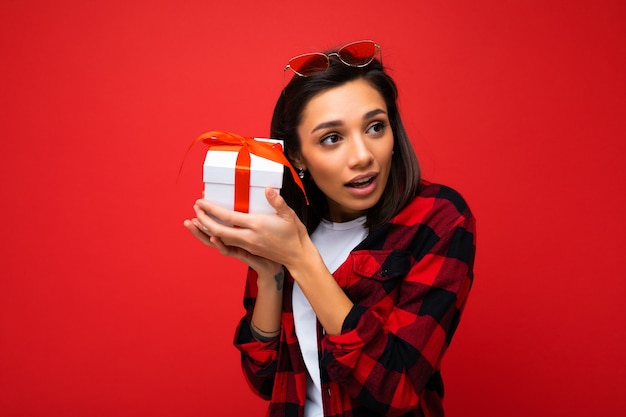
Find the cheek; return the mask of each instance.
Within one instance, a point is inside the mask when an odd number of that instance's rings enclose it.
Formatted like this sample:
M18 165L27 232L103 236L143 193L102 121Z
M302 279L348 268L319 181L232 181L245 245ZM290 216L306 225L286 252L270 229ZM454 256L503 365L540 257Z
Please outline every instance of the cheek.
M392 146L386 146L382 149L380 149L378 160L381 166L383 166L387 173L390 169L392 163L393 157L393 144L390 145Z
M314 166L316 167L310 170L311 176L318 186L322 183L327 183L334 179L339 178L338 173L337 164L328 163L328 159L323 163L317 162Z
M325 155L325 158L316 159L309 172L313 181L325 195L333 195L343 186L342 179L344 175L342 171L345 164L341 160L341 158L334 158L333 155Z

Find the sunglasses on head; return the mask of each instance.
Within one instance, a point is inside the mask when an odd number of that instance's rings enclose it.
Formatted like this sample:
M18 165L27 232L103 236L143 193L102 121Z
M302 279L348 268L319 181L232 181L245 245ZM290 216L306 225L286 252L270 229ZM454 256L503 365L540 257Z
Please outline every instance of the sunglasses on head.
M371 63L375 57L377 52L381 50L381 46L370 40L361 40L344 45L335 52L327 54L319 52L302 54L290 59L284 70L290 69L299 76L306 77L325 71L330 67L330 57L335 56L344 64L353 67L364 67Z

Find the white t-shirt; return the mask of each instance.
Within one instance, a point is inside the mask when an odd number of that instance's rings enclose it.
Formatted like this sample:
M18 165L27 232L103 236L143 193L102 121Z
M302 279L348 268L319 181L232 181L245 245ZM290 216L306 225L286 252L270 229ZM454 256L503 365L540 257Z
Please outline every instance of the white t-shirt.
M294 283L292 301L295 329L307 371L307 398L305 406L305 417L323 417L323 412L316 327L317 321L315 313L298 284ZM356 246L367 236L368 232L365 226L366 217L364 216L351 221L342 223L334 223L323 220L311 236L311 238L329 271L334 272L346 259L351 250Z

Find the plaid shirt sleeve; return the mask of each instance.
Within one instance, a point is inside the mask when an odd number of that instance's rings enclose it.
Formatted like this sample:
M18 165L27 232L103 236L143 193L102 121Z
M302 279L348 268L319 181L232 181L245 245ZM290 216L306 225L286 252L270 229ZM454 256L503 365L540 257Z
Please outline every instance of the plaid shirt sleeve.
M265 343L260 342L253 338L250 329L250 320L256 299L257 291L256 281L257 279L257 273L249 267L246 282L244 301L245 315L240 321L236 331L234 343L235 347L240 350L244 375L251 389L259 396L267 400L271 398L274 379L276 372L278 353L279 340Z
M348 396L342 399L344 411L348 403L350 408L363 407L386 416L413 415L442 415L441 404L443 388L439 371L440 361L455 331L473 280L473 265L475 250L475 220L460 194L447 187L428 184L420 195L387 225L371 233L351 254L334 276L355 304L344 322L342 333L336 336L325 335L321 341L323 378L326 382L330 393L333 386Z

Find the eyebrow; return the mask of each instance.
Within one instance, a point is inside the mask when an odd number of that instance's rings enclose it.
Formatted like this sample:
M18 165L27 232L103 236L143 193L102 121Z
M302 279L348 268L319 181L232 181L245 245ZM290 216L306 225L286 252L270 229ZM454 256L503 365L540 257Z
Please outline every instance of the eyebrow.
M336 120L334 121L330 121L321 123L314 127L314 129L310 132L313 133L319 130L329 128L337 127L343 125L343 122L340 120ZM366 120L375 116L379 114L387 114L384 110L379 108L369 111L363 116L363 120Z

